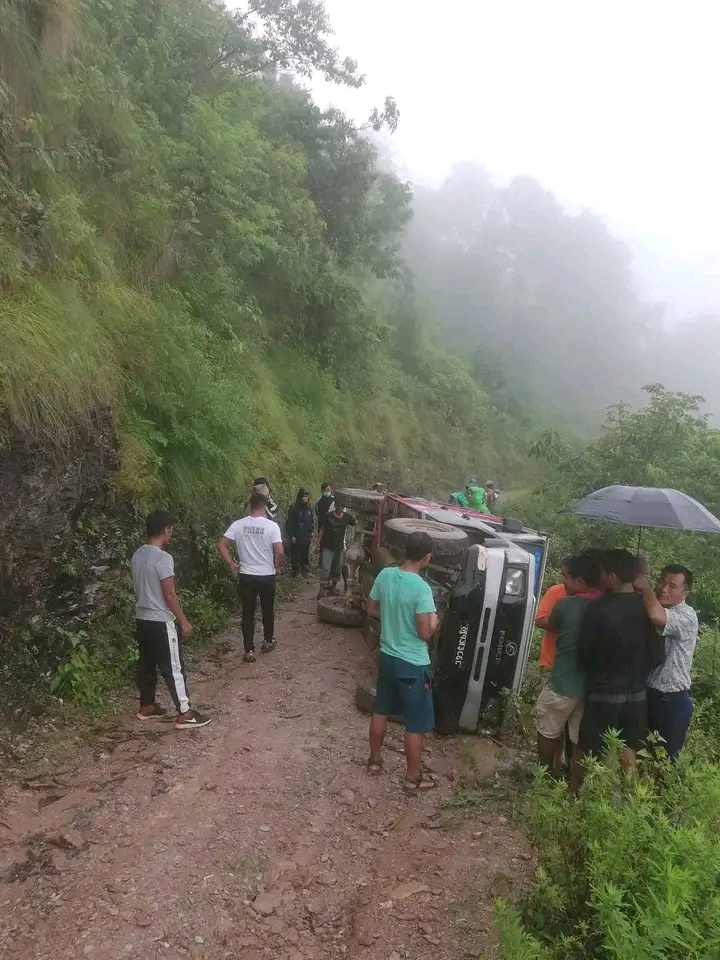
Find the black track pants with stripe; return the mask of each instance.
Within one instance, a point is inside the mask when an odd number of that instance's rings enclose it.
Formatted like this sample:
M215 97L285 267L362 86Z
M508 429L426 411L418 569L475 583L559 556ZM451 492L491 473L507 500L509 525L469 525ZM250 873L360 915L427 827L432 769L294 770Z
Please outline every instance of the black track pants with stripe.
M151 706L155 701L158 671L165 681L178 713L186 713L190 708L185 669L182 653L182 634L177 622L136 620L136 636L139 654L136 679L140 694L140 706Z

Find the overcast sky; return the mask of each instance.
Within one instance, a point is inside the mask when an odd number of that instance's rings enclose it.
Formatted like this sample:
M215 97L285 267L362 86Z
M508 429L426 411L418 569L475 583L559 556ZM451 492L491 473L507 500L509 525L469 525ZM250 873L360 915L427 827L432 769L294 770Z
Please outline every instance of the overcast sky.
M360 121L389 93L397 99L402 118L393 142L395 157L411 180L436 183L456 160L477 159L503 179L520 172L534 175L566 203L590 207L603 215L617 234L633 240L639 252L638 267L651 294L675 301L680 311L720 308L720 141L717 98L720 85L717 27L720 7L710 0L605 0L601 3L576 0L460 0L424 4L414 0L325 0L342 54L354 56L368 80L359 92L318 83L312 88L319 103L333 103Z

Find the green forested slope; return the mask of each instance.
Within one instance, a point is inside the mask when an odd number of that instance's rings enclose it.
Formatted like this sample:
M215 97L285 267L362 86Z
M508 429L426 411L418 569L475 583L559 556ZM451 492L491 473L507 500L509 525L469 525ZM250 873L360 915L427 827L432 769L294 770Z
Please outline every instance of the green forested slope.
M377 167L375 150L361 132L337 112L322 113L281 70L319 70L338 82L361 83L353 63L340 61L327 42L327 25L320 4L267 0L235 15L207 0L160 2L85 0L4 0L0 4L0 285L0 412L5 421L52 444L92 409L110 406L120 445L119 487L142 502L166 501L188 513L220 513L246 490L251 474L269 474L279 489L339 473L445 488L478 471L510 481L523 461L525 426L518 417L491 410L484 388L463 358L445 352L420 312L396 256L400 233L410 216L410 190ZM391 103L370 122L395 124Z

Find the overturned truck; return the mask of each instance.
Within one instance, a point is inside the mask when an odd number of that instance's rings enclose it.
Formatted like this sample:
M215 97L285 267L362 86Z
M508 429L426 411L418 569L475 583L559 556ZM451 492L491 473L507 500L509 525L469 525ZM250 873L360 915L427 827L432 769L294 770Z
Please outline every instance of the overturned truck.
M375 576L384 566L401 562L409 534L421 530L431 535L434 556L425 574L434 595L440 623L430 648L433 667L436 732L490 732L500 725L508 692L517 692L522 684L531 647L535 612L545 570L548 538L510 518L498 518L469 509L391 493L344 488L336 491L336 499L359 519L354 542L347 551L351 575L348 596L330 601L335 610L344 611L333 621L362 626L364 636L373 654L380 648L380 622L364 613ZM358 705L371 711L374 692L369 684L358 684Z

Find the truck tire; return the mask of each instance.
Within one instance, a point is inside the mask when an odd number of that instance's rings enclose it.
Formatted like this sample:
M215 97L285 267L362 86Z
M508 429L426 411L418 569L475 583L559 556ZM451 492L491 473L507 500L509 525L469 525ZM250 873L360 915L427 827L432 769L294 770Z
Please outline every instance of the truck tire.
M363 637L367 644L369 649L373 653L379 649L380 643L380 620L370 616L366 615L362 630Z
M384 498L384 494L375 491L353 488L340 488L334 493L335 502L344 507L351 510L370 512L376 513Z
M427 533L431 537L433 556L434 560L450 561L459 559L468 548L469 542L467 535L460 529L433 521L411 518L397 518L386 521L384 525L385 537L390 545L404 548L410 535L417 532Z
M371 679L367 679L358 682L356 686L355 699L356 704L361 711L370 714L374 712L376 693L376 688L375 681ZM390 716L388 719L393 722L399 723L403 722L402 718L397 716Z
M363 611L357 608L347 605L343 596L324 596L317 600L317 616L321 621L335 625L350 627L359 627L363 625L365 615Z

